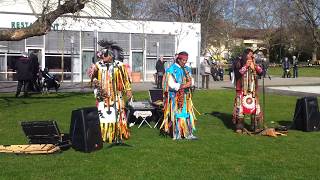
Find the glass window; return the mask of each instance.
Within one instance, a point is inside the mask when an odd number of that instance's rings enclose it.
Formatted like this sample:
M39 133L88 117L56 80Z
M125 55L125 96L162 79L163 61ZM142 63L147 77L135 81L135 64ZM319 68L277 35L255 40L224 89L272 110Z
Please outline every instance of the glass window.
M55 56L49 55L51 56L46 55L45 60L45 67L49 69L49 72L51 72L51 74L55 74L59 80L62 80L62 56ZM64 56L63 61L63 71L64 75L63 80L71 80L71 57L69 56Z
M0 54L0 81L16 81L16 74L14 70L17 59L21 57L21 55L19 54L11 54L7 55L7 59L6 57L3 53L1 56Z
M94 56L94 52L92 51L83 51L82 56L82 74L83 80L88 80L90 79L87 74L87 71L88 69L91 65L93 60L92 60Z
M147 61L146 65L147 71L152 71L156 72L156 65L157 59L155 58L147 58L147 60L145 61Z
M143 52L132 52L132 71L135 72L143 72Z

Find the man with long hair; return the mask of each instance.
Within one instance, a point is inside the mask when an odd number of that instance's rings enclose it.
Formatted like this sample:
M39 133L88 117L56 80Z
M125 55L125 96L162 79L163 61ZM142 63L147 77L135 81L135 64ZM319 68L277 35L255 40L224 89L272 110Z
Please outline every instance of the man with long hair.
M113 42L109 41L102 40L97 43L103 48L97 55L100 60L91 66L89 72L89 76L92 80L94 85L95 90L94 91L96 100L96 104L98 108L100 121L101 131L103 141L110 143L120 140L123 138L128 139L130 135L129 130L127 127L127 119L125 111L125 105L124 101L123 96L126 93L128 99L132 98L131 87L131 81L129 76L128 71L123 63L122 64L123 58L122 49Z
M191 74L191 68L186 65L188 58L188 53L184 52L180 52L177 57L176 62L169 67L166 71L164 79L164 119L160 128L160 130L172 136L174 140L185 138L188 139L198 139L192 134L195 130L195 122L196 118L193 110L193 106L191 92L192 79Z
M259 104L258 91L258 84L257 75L262 75L262 68L256 64L254 58L252 49L245 49L243 55L235 60L233 65L235 76L236 95L234 103L233 118L233 122L236 126L235 132L242 133L244 128L244 121L245 115L249 115L251 119L251 128L253 131L257 131L261 125L261 123L263 120L263 115Z

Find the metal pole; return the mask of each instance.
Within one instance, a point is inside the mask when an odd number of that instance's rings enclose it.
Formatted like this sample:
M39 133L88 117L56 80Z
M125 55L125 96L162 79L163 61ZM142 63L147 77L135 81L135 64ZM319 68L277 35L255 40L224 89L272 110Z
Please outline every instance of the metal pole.
M159 58L159 42L156 42L156 56L157 56L156 60L160 59Z
M197 87L199 90L200 86L200 49L201 45L200 36L198 33L198 53L196 63L197 80Z
M96 57L97 59L96 55L97 51L97 30L95 29L93 33L94 33L93 43L94 51L93 62L91 63L95 63L97 61Z
M74 59L74 36L71 36L71 40L70 38L71 44L71 84L73 84L74 77L74 73L73 69L74 65L73 67Z

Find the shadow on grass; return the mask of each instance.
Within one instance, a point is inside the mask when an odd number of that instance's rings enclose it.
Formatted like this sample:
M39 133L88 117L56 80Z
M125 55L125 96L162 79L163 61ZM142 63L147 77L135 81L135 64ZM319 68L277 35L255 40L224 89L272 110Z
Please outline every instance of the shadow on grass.
M12 95L13 96L8 96L2 97L0 96L4 102L3 103L5 107L13 106L21 104L30 104L39 103L40 101L36 101L41 99L41 103L42 102L47 100L60 99L75 97L82 96L87 94L89 93L84 93L78 92L74 93L74 92L72 93L54 93L46 95L45 93L44 95L38 94L32 94L31 96L25 97L19 97L17 98ZM35 101L33 101L34 99Z
M234 125L232 121L232 114L224 113L215 111L213 112L207 114L209 114L215 117L216 117L221 120L224 124L226 128L230 129L234 129Z
M281 126L287 127L289 129L293 128L293 121L278 121L278 124Z

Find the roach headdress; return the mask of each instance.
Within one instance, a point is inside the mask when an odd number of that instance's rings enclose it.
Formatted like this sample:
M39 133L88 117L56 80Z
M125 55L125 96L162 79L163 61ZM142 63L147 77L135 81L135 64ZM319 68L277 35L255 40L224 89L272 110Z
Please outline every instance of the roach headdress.
M112 51L113 58L116 60L123 61L124 57L123 53L123 49L120 46L116 45L116 42L105 40L101 40L97 42L99 43L98 44L105 50Z

